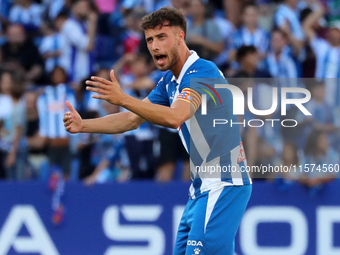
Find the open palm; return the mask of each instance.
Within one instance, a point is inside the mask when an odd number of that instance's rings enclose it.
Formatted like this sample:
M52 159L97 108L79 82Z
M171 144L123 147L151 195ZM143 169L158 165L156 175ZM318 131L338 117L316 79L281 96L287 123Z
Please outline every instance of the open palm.
M73 107L69 101L66 101L66 105L69 110L69 112L66 112L64 115L63 121L64 121L65 130L73 134L78 133L81 131L82 125L82 119L79 114Z

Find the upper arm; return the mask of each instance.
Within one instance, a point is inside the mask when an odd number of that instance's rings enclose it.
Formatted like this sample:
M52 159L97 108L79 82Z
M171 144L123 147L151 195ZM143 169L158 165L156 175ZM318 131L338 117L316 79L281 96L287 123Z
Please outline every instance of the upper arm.
M199 93L193 89L189 88L184 88L174 101L171 106L171 108L176 110L181 115L182 123L191 118L196 112L200 106L201 104L201 97Z

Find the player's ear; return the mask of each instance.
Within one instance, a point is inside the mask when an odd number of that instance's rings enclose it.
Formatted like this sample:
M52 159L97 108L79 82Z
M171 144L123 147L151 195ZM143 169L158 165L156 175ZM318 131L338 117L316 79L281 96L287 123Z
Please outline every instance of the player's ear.
M184 31L179 31L179 38L178 43L179 45L183 43L185 40L185 35Z

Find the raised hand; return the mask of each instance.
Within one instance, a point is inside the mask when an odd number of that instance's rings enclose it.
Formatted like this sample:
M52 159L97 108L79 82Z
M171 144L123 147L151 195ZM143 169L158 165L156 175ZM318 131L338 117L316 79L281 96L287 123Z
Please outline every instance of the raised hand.
M82 127L82 119L79 114L73 107L69 101L66 101L66 105L69 110L69 112L66 112L64 115L63 121L64 121L65 130L71 133L75 134L80 132Z
M102 99L112 104L119 105L121 105L122 102L125 94L123 93L117 80L115 77L114 72L112 69L110 73L111 81L109 81L103 78L94 76L91 77L91 80L87 80L86 83L88 85L95 86L93 87L88 86L86 89L93 92L100 94L98 95L92 95L92 98L98 99Z

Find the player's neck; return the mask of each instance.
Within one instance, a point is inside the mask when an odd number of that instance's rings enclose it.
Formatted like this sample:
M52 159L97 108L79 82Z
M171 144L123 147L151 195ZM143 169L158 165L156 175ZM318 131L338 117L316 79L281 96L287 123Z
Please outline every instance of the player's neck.
M185 63L191 54L190 50L187 48L186 47L185 54L178 54L180 55L178 60L174 66L170 69L171 73L178 79L181 71Z

